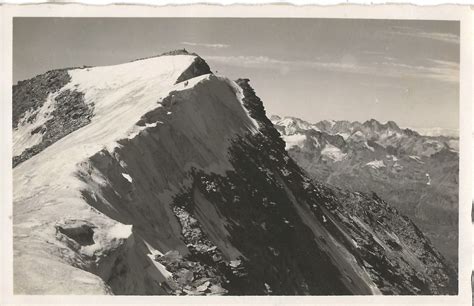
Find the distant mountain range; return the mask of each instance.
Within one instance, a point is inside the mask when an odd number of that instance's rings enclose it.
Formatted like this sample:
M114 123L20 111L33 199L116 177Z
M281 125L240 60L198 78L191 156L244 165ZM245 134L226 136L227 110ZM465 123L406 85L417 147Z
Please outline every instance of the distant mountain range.
M354 191L373 192L396 207L415 222L433 242L436 246L453 264L457 263L458 190L459 156L458 152L459 138L443 136L424 136L414 130L400 128L393 120L383 124L373 119L363 123L344 121L322 121L315 123L310 123L298 118L273 116L271 120L284 139L288 153L314 179Z

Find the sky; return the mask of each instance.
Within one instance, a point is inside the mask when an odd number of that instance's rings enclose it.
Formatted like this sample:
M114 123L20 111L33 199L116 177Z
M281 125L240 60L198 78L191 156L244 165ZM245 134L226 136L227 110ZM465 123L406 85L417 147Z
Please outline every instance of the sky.
M13 82L26 79L56 68L117 64L162 53L171 50L184 48L203 57L215 73L234 79L249 78L252 86L262 100L269 115L294 116L312 122L323 120L346 120L362 122L373 118L382 122L393 120L403 127L424 128L436 127L457 129L459 124L459 23L455 21L285 18L32 18L15 18L13 25Z

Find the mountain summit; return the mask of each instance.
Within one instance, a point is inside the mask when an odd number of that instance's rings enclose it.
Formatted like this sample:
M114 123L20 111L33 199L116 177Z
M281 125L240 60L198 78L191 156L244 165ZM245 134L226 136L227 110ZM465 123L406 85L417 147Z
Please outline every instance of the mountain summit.
M14 192L14 289L16 294L80 294L277 295L300 294L322 295L353 294L457 294L457 276L416 225L375 194L344 191L310 179L285 151L285 143L266 115L263 104L245 78L234 81L212 74L203 60L196 55L178 52L113 66L76 68L52 71L20 83L13 88ZM330 147L328 154L338 158L343 154ZM345 141L341 136L327 135L339 141Z

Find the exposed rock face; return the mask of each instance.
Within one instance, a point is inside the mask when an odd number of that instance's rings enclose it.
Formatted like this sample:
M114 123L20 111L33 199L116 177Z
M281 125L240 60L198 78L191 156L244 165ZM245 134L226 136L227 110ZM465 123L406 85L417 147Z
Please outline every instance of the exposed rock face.
M18 82L18 84L13 86L12 127L16 128L21 118L29 111L33 113L33 114L24 119L34 120L35 110L38 110L44 103L48 95L58 90L70 81L70 77L65 69L58 70L53 70L28 80Z
M456 150L456 139L445 137L426 137L408 129L401 129L392 121L382 124L373 119L364 123L341 121L322 121L315 124L308 123L296 118L285 118L273 117L273 122L286 141L286 147L293 159L315 179L326 182L332 185L356 191L375 192L382 198L399 209L404 214L412 218L435 245L453 265L457 267L458 219L458 186L459 156Z
M183 82L194 77L212 73L209 67L205 61L200 57L196 57L193 64L186 70L181 74L176 83Z
M278 132L267 117L262 103L245 78L235 82L209 74L202 75L204 66L196 56L180 53L109 67L94 67L87 71L69 71L72 80L59 91L74 88L83 95L83 102L95 107L89 124L75 130L14 168L14 283L16 293L64 293L217 295L228 294L305 294L324 295L347 294L456 294L457 276L412 222L376 196L333 189L313 181L289 156ZM45 263L52 274L44 273ZM187 76L179 82L184 72Z
M54 103L50 109L52 109L46 122L36 126L31 130L30 134L41 134L41 142L25 149L21 154L13 157L13 167L37 154L58 140L80 128L90 123L93 112L93 104L87 105L84 102L83 93L75 91L66 90L59 93L54 99ZM39 111L22 118L30 123L35 121L34 117L38 115ZM24 127L19 127L19 129L24 129Z

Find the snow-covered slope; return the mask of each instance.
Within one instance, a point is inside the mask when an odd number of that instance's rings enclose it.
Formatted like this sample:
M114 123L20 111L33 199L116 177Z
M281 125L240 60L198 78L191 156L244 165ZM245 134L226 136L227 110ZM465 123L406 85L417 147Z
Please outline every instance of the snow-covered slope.
M266 116L262 103L245 79L234 82L211 74L208 65L198 56L182 51L114 66L67 69L50 72L19 84L14 89L14 144L17 156L14 160L14 291L21 294L294 294L429 294L452 293L456 291L455 275L413 223L377 197L331 189L319 183L313 183L285 152L284 143ZM333 149L328 156L341 158Z

